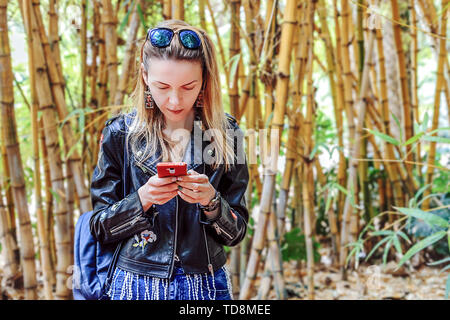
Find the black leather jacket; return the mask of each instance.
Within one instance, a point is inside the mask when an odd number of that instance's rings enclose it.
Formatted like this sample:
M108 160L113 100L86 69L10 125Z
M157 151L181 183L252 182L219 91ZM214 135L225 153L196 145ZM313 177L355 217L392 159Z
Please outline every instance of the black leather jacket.
M222 194L218 217L209 221L197 205L189 203L177 196L162 205L154 205L144 212L137 190L156 172L156 163L151 163L159 156L160 151L145 161L143 165L137 165L134 155L130 154L128 158L128 165L124 166L124 146L126 133L125 120L130 121L128 117L133 117L134 113L117 116L107 121L103 133L98 163L93 173L91 188L91 196L94 213L90 221L90 229L93 236L103 244L122 243L117 265L123 269L135 273L162 278L169 278L172 274L175 260L177 255L185 272L190 274L216 271L226 263L226 256L222 245L235 246L245 237L248 219L248 212L244 195L248 184L249 176L247 163L244 151L237 148L243 148L243 133L232 115L226 114L230 124L234 130L235 155L241 152L245 160L234 164L231 171L225 172L223 163L215 170L203 161L198 161L198 157L207 153L210 141L194 141L194 130L202 130L196 122L191 133L191 140L187 147L184 161L188 163L188 168L207 175L213 187ZM123 168L126 168L127 186L123 186ZM198 145L194 148L194 142Z

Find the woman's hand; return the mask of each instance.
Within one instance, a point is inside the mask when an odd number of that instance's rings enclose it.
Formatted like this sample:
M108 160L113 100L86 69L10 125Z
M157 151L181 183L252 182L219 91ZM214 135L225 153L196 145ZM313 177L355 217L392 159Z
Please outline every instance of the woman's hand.
M187 202L192 203L199 203L202 205L206 205L214 198L216 191L212 185L210 184L208 176L204 174L200 174L193 170L189 170L187 175L177 177L176 183L180 187L178 193L181 198Z
M138 189L138 193L145 213L152 204L158 204L160 205L165 203L177 195L178 187L176 182L176 177L167 177L159 178L157 174L155 174L142 186Z

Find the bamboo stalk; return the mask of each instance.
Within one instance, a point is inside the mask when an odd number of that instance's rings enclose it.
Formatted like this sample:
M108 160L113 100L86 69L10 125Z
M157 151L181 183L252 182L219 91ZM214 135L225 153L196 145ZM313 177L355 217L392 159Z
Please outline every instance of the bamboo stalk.
M70 295L70 291L66 285L68 276L66 272L71 261L70 251L71 249L69 226L67 215L68 208L65 199L65 193L64 178L61 166L60 147L58 139L57 126L57 120L55 116L55 105L52 99L52 93L49 84L48 70L45 61L43 48L40 42L39 26L36 20L36 14L39 9L35 10L31 10L29 2L24 1L24 15L30 14L32 23L28 30L33 33L33 51L34 70L29 70L36 73L36 91L38 95L39 104L39 108L42 114L44 125L45 141L48 151L50 171L52 183L52 190L63 200L57 201L54 196L55 221L56 220L55 228L56 248L58 254L57 269L57 280L56 299L67 299ZM40 4L33 1L34 7ZM26 19L24 19L25 25L27 25Z
M117 41L117 35L116 31L117 19L114 13L111 0L102 0L103 11L102 18L102 23L104 27L105 33L106 58L108 78L109 92L108 99L108 103L113 100L116 95L117 88L118 82L118 78Z
M247 104L249 97L250 88L251 80L251 74L256 71L252 70L249 70L249 75L246 77L245 82L242 88L241 93L239 100L239 109L237 115L236 113L236 118L239 122L241 118L245 113L247 108Z
M51 88L60 121L66 120L68 116L67 106L65 100L64 88L60 73L55 62L54 55L51 50L44 28L38 0L33 0L34 15L32 17L36 20L37 28L39 32L40 42L42 45L44 56L48 69L48 74L50 81ZM80 200L80 209L82 212L86 212L92 209L89 192L85 182L81 164L81 159L76 149L73 147L75 143L73 136L74 136L70 125L70 121L66 121L62 127L62 131L65 143L64 144L64 148L70 169L72 171L77 193Z
M338 17L338 10L336 0L333 0L334 18L336 38L336 58L335 62L336 70L336 85L337 83L336 97L338 104L337 108L335 108L335 114L338 137L339 149L339 163L337 179L339 185L343 186L346 180L347 166L346 160L343 152L344 148L343 137L344 131L343 116L345 105L344 95L345 97L345 91L343 77L343 69L341 64L342 60L341 28ZM341 212L343 211L344 201L344 197L343 193L339 193L336 205L338 224L341 222Z
M135 53L136 47L136 40L139 28L141 24L140 21L137 6L139 3L143 8L144 2L141 0L136 2L132 12L131 19L126 45L125 53L122 64L122 70L119 81L118 87L115 98L114 104L119 105L123 104L124 98L128 91L128 85L130 76L132 76L132 72L134 64Z
M14 202L16 206L19 223L19 230L21 249L21 263L23 271L25 295L25 299L33 300L37 298L37 292L36 269L34 257L34 246L32 230L27 202L27 198L23 166L19 146L14 108L13 76L7 24L7 0L0 0L0 32L0 59L0 93L1 121L4 123L2 135L4 139L8 162L11 174L11 185Z
M20 93L32 116L32 126L33 142L36 146L33 145L33 160L36 172L34 172L34 184L36 201L35 201L40 254L42 270L44 275L44 294L47 300L53 299L52 288L55 282L53 263L52 259L55 260L57 259L52 257L54 247L50 239L53 235L52 228L49 227L50 224L48 216L52 222L51 216L52 208L51 204L52 196L47 187L46 189L47 213L43 212L42 202L40 176L39 153L39 140L44 140L41 132L43 127L42 122L42 117L37 124L37 115L38 105L36 91L34 87L35 82L34 80L35 76L32 72L30 75L30 89L32 100L32 106L29 102L19 83L15 81ZM44 162L44 169L46 178L46 184L51 186L48 170L48 164L45 147L45 141L42 141ZM29 55L29 67L32 71L34 67L33 58L31 54L32 42L32 38L27 38ZM31 18L28 15L27 19ZM33 123L36 119L36 124Z
M394 38L396 47L398 63L400 75L401 93L403 105L404 119L404 125L405 141L411 138L414 134L411 116L412 116L411 109L410 96L408 88L406 68L405 58L405 54L403 48L401 36L401 26L396 23L393 26L394 34ZM392 18L396 21L400 21L400 16L398 4L398 0L391 0ZM409 161L413 161L412 153L410 152L411 148L411 144L406 146L407 160ZM406 167L409 176L412 176L412 165L408 164Z
M172 0L163 0L163 19L165 20L167 20L171 19L172 15Z
M376 36L378 59L378 64L379 68L378 72L379 76L380 94L381 95L380 100L381 111L383 120L383 132L388 135L391 135L390 126L390 117L389 108L388 91L386 73L385 60L382 30L378 28L375 30ZM385 167L388 173L389 179L392 184L395 198L394 201L397 206L404 206L403 192L401 184L402 182L400 175L399 176L400 166L396 163L386 163ZM394 159L395 155L393 145L389 143L384 143L385 148L384 149L385 154L388 159ZM370 117L373 119L376 117Z
M35 85L35 75L32 71L30 74L30 82L31 104L28 105L30 109L31 115L32 144L34 169L33 174L35 199L35 209L37 221L37 226L39 242L39 248L42 272L43 272L44 292L45 299L52 300L53 296L52 287L54 270L52 269L51 255L49 243L49 235L46 231L46 221L42 206L41 181L39 151L39 145L38 100ZM29 62L29 69L34 70L34 62L33 55L31 51L33 44L32 32L28 32L29 36L27 38ZM31 16L27 14L27 25L31 26ZM50 12L54 13L54 2ZM27 97L23 96L25 102Z
M361 78L363 70L364 54L364 31L368 32L367 31L367 25L365 26L365 30L363 30L363 19L365 16L363 10L363 8L360 4L357 8L357 31L356 29L357 36L358 62L358 89L361 84ZM363 162L359 164L359 175L360 183L362 190L364 209L364 219L367 224L370 220L370 212L372 211L370 190L369 186L368 167L368 162ZM361 146L361 158L367 158L367 151L368 139L365 135L360 142ZM355 241L357 238L359 219L355 219L353 231ZM368 67L372 72L373 60L368 62ZM362 4L364 0L358 0L358 3Z
M440 31L439 33L441 37L439 41L439 56L436 74L437 74L434 102L432 124L431 130L436 130L438 127L439 115L439 111L441 103L441 93L444 82L444 72L443 74L445 60L447 59L446 39L447 33L447 22L448 0L442 0L442 10L440 20ZM432 184L434 169L433 165L435 161L436 151L436 142L432 141L430 144L430 149L428 155L427 161L426 184ZM422 209L426 210L430 208L430 199L429 197L422 203ZM431 194L430 188L427 188L424 193L424 198ZM432 135L433 136L437 136L437 132Z
M173 18L176 19L180 20L184 20L184 0L173 0L172 2Z
M233 291L233 296L239 296L240 290L241 268L241 249L246 247L241 244L232 249L230 258L231 262L231 276ZM232 81L232 83L227 83L230 102L230 113L235 116L239 108L239 94L238 81L239 73L237 68ZM229 57L234 57L240 53L240 39L239 30L235 24L231 23L230 44ZM230 2L231 8L231 22L235 18L239 22L240 6L240 0ZM206 30L205 13L205 0L199 0L200 14L200 19L204 30ZM250 177L250 196L246 199L251 199L252 182ZM252 170L249 170L251 175Z
M20 275L19 268L19 264L15 260L15 251L17 247L17 244L11 232L11 224L9 215L6 207L3 201L2 194L2 187L0 184L0 242L2 246L3 253L2 254L4 261L3 266L4 278L8 281L16 278Z
M414 3L415 3L415 0L410 0L408 4L408 10L411 15L411 26L410 30L411 40L411 47L410 51L411 57L411 69L410 73L411 77L411 105L414 114L413 118L420 124L421 123L421 119L418 106L419 105L418 88L418 54L419 50L418 45L417 31L416 30L418 22ZM421 144L422 143L418 142L416 148L416 157L417 161L421 162ZM418 170L416 174L420 174L421 170Z
M51 192L52 183L51 178L49 161L47 148L45 143L43 118L41 117L39 122L39 126L38 130L39 134L39 139L40 147L42 151L42 156L44 171L45 193L45 209L44 213L45 231L47 235L47 245L49 249L51 274L49 275L52 287L56 284L55 265L56 267L56 251L54 225L53 213L54 209L53 206L54 198Z
M273 276L275 280L275 285L274 287L277 300L282 300L286 299L286 293L284 285L281 256L277 256L275 250L270 250L271 246L279 246L279 234L274 226L276 226L277 222L275 213L276 211L276 199L274 194L272 204L272 210L270 214L270 218L268 228L267 240L269 249L266 260L264 262L264 270L260 284L257 299L260 300L266 300L268 296L271 287L272 277Z
M300 130L303 126L303 116L301 112L301 101L303 93L303 82L305 71L305 66L308 62L308 56L306 56L306 50L310 44L309 42L303 43L298 42L294 44L296 58L294 62L294 69L298 75L295 79L292 90L293 111L289 116L289 122L285 168L279 194L279 201L277 207L278 226L280 235L284 235L285 221L285 213L287 205L288 195L294 169L298 163L298 150L300 150L300 154L304 154L303 140L300 144L298 138L303 136ZM302 6L302 2L297 7L299 22L295 32L304 31L305 19L300 15L305 14L306 7ZM301 37L297 36L294 37L295 41L300 38L307 39L304 33Z
M223 64L221 65L225 66L226 65L226 61L225 52L222 44L220 32L219 33L218 27L216 23L214 15L214 11L212 8L209 0L205 0L208 8L209 14L210 12L211 22L212 26L217 38L217 44L219 48L219 54L221 58ZM229 68L225 68L225 73L227 88L229 87Z
M315 2L311 2L308 7L308 20L309 36L307 41L311 43L307 44L308 50L307 77L307 94L306 115L303 123L304 127L303 132L305 139L305 149L303 178L302 180L303 190L304 226L305 241L307 257L307 272L308 298L314 300L314 264L313 237L314 222L313 224L314 208L313 200L314 194L314 182L312 165L314 160L310 155L313 149L313 127L315 122L314 97L314 91L312 78L314 62L313 58L314 46L313 38L314 22Z
M241 53L240 44L240 38L239 29L233 21L240 21L240 14L241 0L230 0L231 18L231 25L230 36L229 55L230 59L236 56ZM229 89L230 109L230 113L235 116L237 116L239 109L239 71L237 68L230 85L228 85ZM238 59L241 60L242 56ZM199 2L203 2L203 0Z
M101 31L102 27L100 24L100 15L99 2L95 1L93 7L93 13L92 17L93 31L91 47L92 53L92 63L90 67L90 74L91 78L90 87L90 106L94 109L98 109L103 104L99 104L102 102L103 92L102 86L100 86L102 79L101 75L105 74L98 64L97 63L97 58L102 59L102 56L100 51L102 46L104 49L104 43L101 36ZM98 149L97 133L101 130L95 126L92 126L88 129L90 137L89 142L89 147L86 151L89 155L87 163L87 169L88 181L91 180L92 173L95 167ZM90 113L87 120L91 122L100 116L101 112ZM99 83L99 88L97 88L97 83Z
M295 15L296 1L292 0L288 0L285 7L284 22L282 26L280 52L279 56L280 60L276 93L277 100L276 101L274 115L271 128L278 132L282 130L284 121L285 108L289 86L289 68L291 56L292 42L292 36L296 23ZM275 173L265 167L264 174L264 181L261 199L261 205L254 237L245 280L241 289L240 299L248 299L251 297L259 263L261 251L263 248L266 235L266 231L274 189L275 179ZM278 156L280 146L278 143L276 150ZM279 134L278 142L280 142L281 134Z
M82 89L81 98L81 107L83 110L86 109L87 91L87 51L87 14L88 0L83 0L81 4L82 17L82 21L80 33L81 39L81 85Z
M2 154L3 166L3 170L0 181L0 242L2 246L4 263L4 276L7 281L19 277L21 274L19 269L20 263L20 256L15 235L15 231L12 227L11 217L8 210L3 201L2 189L5 184L6 186L6 178L10 176L6 173L7 169L5 165L7 162L6 149L3 136L3 123L0 122L0 144L0 149Z
M421 8L424 15L426 21L425 25L429 27L432 35L438 34L438 29L437 22L438 20L436 10L432 2L424 0L419 0L418 2ZM448 111L449 123L450 125L450 66L449 59L446 57L444 65L445 69L444 73L447 75L444 82L444 90L446 98L447 105ZM439 45L437 37L433 36L431 45L437 57Z
M346 198L343 215L343 222L341 228L341 242L340 265L343 279L347 279L345 264L345 260L347 255L348 231L350 227L350 218L353 214L353 210L350 197L354 197L354 189L357 184L357 171L359 154L360 150L358 144L361 136L363 136L363 125L366 113L366 106L365 99L368 87L369 79L369 69L368 64L372 57L375 33L372 29L370 33L365 58L365 66L363 72L360 91L356 110L360 110L358 117L358 127L356 133L354 146L351 152L348 181L346 186L348 191Z
M2 166L3 170L0 181L2 189L5 190L5 195L6 201L4 222L3 229L3 234L5 238L5 242L10 244L11 255L8 252L6 256L11 258L6 263L11 265L12 277L16 277L20 271L18 269L20 265L20 250L18 245L17 232L15 217L15 208L12 194L10 172L7 156L6 147L4 143L3 132L3 123L0 122L0 135L2 138L0 142Z
M341 31L342 45L341 52L342 56L343 72L344 100L345 104L345 110L347 115L347 119L349 131L349 141L351 145L355 143L355 126L354 121L355 117L353 111L353 105L352 86L353 80L350 61L350 56L349 47L351 44L351 40L349 36L350 23L349 20L351 18L348 0L342 0L342 27Z
M58 75L59 80L64 90L65 84L62 69L61 57L59 44L60 38L58 30L58 15L56 11L57 6L57 0L49 0L49 25L48 29L49 39L48 39L51 50L53 54L53 57Z
M205 0L199 0L198 3L198 9L200 20L200 25L202 29L206 31L207 30L205 12Z

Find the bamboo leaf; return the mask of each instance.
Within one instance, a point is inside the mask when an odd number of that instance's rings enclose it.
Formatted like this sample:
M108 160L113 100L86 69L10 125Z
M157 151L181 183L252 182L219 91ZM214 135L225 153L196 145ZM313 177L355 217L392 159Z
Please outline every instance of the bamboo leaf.
M377 243L368 255L365 260L366 262L374 252L384 243L390 239L391 238L387 237L385 238L384 238Z
M239 62L241 57L241 53L239 53L230 58L229 60L225 65L226 68L230 63L231 65L230 70L230 74L229 78L230 80L229 87L231 88L232 85L234 81L233 80L237 71L238 65L239 67Z
M450 250L450 227L447 231L448 235L447 240L448 238L448 246Z
M424 134L425 136L425 132L419 132L419 133L409 139L402 145L405 146L413 143L420 139Z
M274 117L274 112L272 111L269 115L265 124L265 128L269 127L269 126L272 121L273 115Z
M401 142L403 139L403 130L401 124L399 120L392 111L391 113L391 117L392 116L397 125L399 130L400 140Z
M406 215L415 217L415 218L423 220L431 226L436 225L444 228L448 228L450 223L441 217L432 213L426 212L421 210L417 208L407 208L393 207L402 213Z
M448 138L437 136L425 136L424 135L423 140L431 142L435 142L439 143L450 144L450 139Z
M429 117L428 112L425 112L424 117L422 123L422 130L425 131L426 131L426 130L428 126Z
M394 232L395 231L387 230L379 230L381 231L376 231L370 234L373 236L391 236Z
M127 12L122 21L119 27L119 29L118 33L120 34L124 31L123 30L128 23L129 17L131 13L132 12L135 5L135 1L133 1L129 7Z
M383 140L390 143L395 145L398 146L400 145L400 142L394 138L390 136L380 132L373 130L365 128L363 129L369 132Z
M450 127L440 127L442 128L438 128L431 131L426 134L428 135L432 135L437 132L443 131L444 132L450 131Z
M420 188L417 192L414 197L416 201L417 201L421 194L428 188L432 186L432 184L428 184Z
M434 197L440 194L433 193L435 194L430 194L421 199L422 200L418 202L417 206L420 206L422 202L429 198Z
M147 29L146 22L145 24L145 19L143 13L143 11L140 4L138 3L137 5L137 9L140 20L145 31Z
M411 243L410 239L408 238L406 234L401 231L397 231L398 236L399 235L409 243Z
M391 246L393 241L393 238L388 238L390 239L387 243L384 250L383 257L383 265L386 265L387 257Z
M309 156L309 159L313 159L316 153L320 146L321 145L317 144L315 145L314 146L314 147Z
M346 195L348 196L348 193L346 189L339 184L337 183L335 183L335 186L342 192Z
M450 262L450 257L446 257L446 258L436 261L430 263L426 263L428 264L426 265L433 266L447 262Z
M401 245L397 236L398 235L394 235L393 238L393 243L395 248L397 252L401 255L403 254L401 247Z
M440 274L450 269L450 264L440 270L439 273Z
M448 232L444 231L440 231L431 235L417 243L407 251L398 264L397 268L396 269L400 268L404 263L417 253L423 249L438 241L443 238L446 234Z

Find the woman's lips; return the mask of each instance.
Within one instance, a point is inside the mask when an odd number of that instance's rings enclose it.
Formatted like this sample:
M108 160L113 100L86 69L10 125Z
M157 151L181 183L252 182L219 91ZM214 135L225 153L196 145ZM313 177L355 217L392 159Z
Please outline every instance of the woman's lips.
M184 110L180 109L182 110L172 110L168 109L168 111L173 112L171 113L178 114L180 113Z

